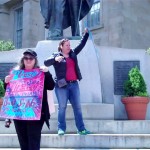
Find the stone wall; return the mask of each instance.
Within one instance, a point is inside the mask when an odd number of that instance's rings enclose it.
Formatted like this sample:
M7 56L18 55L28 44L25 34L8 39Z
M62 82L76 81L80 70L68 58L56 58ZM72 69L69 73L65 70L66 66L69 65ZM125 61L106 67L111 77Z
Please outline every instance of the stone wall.
M15 11L16 8L23 7L23 31L22 44L23 48L28 47L35 47L38 41L44 39L45 39L45 32L44 25L44 21L40 13L40 9L39 0L6 0L1 4L0 5L0 20L3 20L0 25L0 40L10 40L14 41L15 29L14 15Z
M150 11L149 6L150 8L150 1L148 0L119 0L102 0L102 6L101 4L102 12L102 18L101 16L102 26L98 29L92 30L95 43L100 46L111 46L123 48L136 49L145 48L149 47L150 35L149 27L150 23L150 19L149 17Z
M99 47L99 58L100 62L101 82L103 102L106 103L110 103L114 104L115 116L116 119L127 119L126 113L124 107L125 106L121 103L121 99L122 95L114 94L114 67L113 65L114 61L139 61L140 63L140 70L144 78L148 89L148 93L150 94L150 82L149 78L150 70L150 55L146 54L144 49L127 49L111 47ZM150 119L150 105L149 103L147 115L147 119Z
M9 19L10 15L8 10L7 7L0 5L0 21L1 19L0 28L0 40L6 40L10 38L10 32L9 23Z
M100 27L92 30L94 41L96 45L101 46L108 46L133 49L144 49L149 47L150 35L149 24L150 26L150 16L149 18L150 11L149 7L150 5L150 1L148 0L109 0L101 0L101 12L100 17L101 23ZM14 27L13 18L13 8L21 2L23 7L23 47L35 47L38 41L44 40L47 35L47 30L45 33L44 25L44 21L42 16L40 12L39 0L3 0L3 4L1 1L0 10L0 20L3 20L0 25L0 39L9 39L13 40L13 25ZM70 32L70 28L64 31L64 36L71 36Z
M35 47L38 41L44 39L45 34L44 25L44 21L40 13L40 11L39 0L24 0L23 3L23 45L24 49L26 47Z

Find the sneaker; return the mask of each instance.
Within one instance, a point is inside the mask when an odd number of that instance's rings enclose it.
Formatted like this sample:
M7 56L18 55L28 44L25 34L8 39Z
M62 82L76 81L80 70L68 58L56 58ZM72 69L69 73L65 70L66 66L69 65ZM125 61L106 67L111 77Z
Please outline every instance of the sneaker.
M61 129L58 130L58 135L64 135L66 133Z
M80 131L76 132L80 135L84 135L91 134L91 132L85 129L86 130Z

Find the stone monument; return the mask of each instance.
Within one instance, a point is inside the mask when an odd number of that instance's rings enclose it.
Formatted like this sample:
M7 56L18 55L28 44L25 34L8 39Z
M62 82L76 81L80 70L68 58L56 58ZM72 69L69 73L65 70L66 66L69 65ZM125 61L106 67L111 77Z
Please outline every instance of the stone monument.
M45 28L49 30L48 36L48 40L40 41L38 43L35 50L37 53L40 66L43 65L45 59L46 59L54 52L58 50L58 46L60 41L63 37L63 30L71 26L72 36L70 41L72 49L77 46L80 41L81 37L79 35L79 22L83 17L87 15L93 4L94 0L40 0L41 12L44 18L45 22ZM99 62L98 57L93 44L92 40L89 38L85 46L80 54L79 53L78 59L83 79L79 83L80 85L82 109L83 111L83 116L93 120L96 116L97 119L114 119L114 104L103 104L102 99L101 84ZM52 66L48 68L55 78L55 72ZM69 117L72 112L69 108L67 113ZM55 103L57 104L56 95L53 93ZM107 114L103 112L107 109ZM89 117L89 111L91 115ZM52 115L55 116L56 114Z

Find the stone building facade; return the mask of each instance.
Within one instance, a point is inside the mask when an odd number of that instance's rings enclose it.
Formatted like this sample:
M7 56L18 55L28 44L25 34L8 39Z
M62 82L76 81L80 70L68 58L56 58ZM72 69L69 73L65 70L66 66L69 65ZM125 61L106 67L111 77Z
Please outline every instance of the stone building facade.
M44 39L45 31L43 25L43 19L40 13L39 0L2 0L2 2L0 2L0 20L2 20L0 26L0 40L12 40L17 48L35 47L38 41Z
M91 10L88 16L81 22L82 26L82 30L91 21L92 23L96 21L96 24L93 26L90 25L89 29L91 30L95 44L99 46L108 46L134 49L145 48L149 47L150 35L149 24L150 26L150 16L149 18L150 11L149 6L150 8L150 0L106 0L95 0L95 4ZM17 48L35 47L38 41L45 39L47 32L44 27L43 19L40 12L39 0L1 0L0 3L0 40L12 40ZM64 35L69 34L70 30L68 29L64 31Z

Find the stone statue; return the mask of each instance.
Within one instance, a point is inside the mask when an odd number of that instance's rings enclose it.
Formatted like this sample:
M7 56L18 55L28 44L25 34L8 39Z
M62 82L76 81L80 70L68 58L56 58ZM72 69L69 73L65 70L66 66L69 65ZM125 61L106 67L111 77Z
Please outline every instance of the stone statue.
M91 8L93 4L94 0L40 0L41 12L41 13L45 20L45 28L48 29L49 29L48 38L49 39L56 37L61 37L63 34L63 29L65 29L71 26L72 36L79 36L79 21L88 13Z

